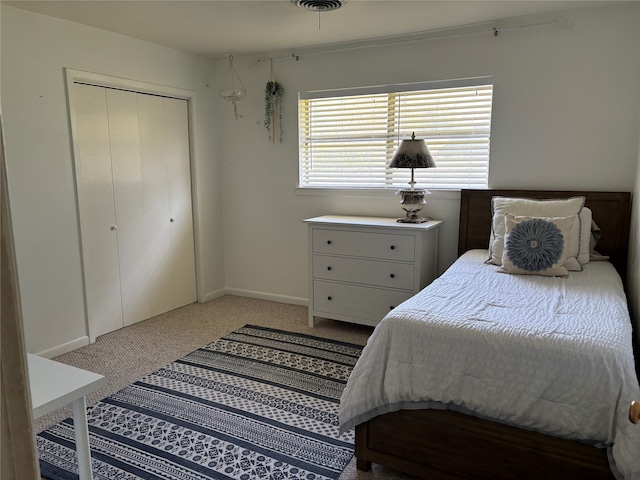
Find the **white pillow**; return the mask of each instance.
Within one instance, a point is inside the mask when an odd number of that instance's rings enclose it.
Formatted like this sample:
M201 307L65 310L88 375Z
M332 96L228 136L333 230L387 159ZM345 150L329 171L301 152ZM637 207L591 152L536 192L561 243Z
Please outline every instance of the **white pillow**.
M584 206L585 197L581 196L564 199L538 200L523 198L518 198L494 196L492 200L492 224L489 248L489 257L485 263L501 266L504 247L505 225L505 215L509 214L517 216L542 217L565 217L579 214ZM567 259L564 267L573 271L581 271L581 266L577 259L580 245L580 221L573 222L573 224L568 241Z
M589 247L589 257L590 261L605 261L610 259L610 256L602 255L595 250L602 233L600 227L592 219L591 226L591 233Z
M580 238L579 253L577 259L580 265L583 267L590 261L590 255L591 251L590 246L592 231L591 233L592 223L592 211L587 207L583 207L579 215L580 225Z
M567 258L568 242L573 225L578 222L578 214L566 217L537 217L517 216L505 214L505 246L502 258L502 266L498 271L504 273L527 275L560 276L564 277L568 276L568 271L564 264Z

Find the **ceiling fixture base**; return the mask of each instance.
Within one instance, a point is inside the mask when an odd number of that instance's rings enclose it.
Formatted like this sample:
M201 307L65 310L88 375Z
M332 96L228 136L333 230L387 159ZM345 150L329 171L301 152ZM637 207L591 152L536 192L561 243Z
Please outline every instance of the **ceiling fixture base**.
M301 8L312 11L325 12L336 10L347 4L349 0L291 0L291 3Z

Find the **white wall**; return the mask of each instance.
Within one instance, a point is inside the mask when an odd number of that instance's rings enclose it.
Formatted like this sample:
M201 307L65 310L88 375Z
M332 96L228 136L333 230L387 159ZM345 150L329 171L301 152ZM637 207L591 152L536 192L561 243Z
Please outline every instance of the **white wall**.
M224 282L219 179L219 169L214 161L216 125L215 121L216 97L209 94L207 86L214 78L212 61L100 30L2 5L1 25L2 97L9 182L27 349L52 355L77 347L86 341L86 324L83 299L83 287L70 132L65 90L64 67L196 91L194 157L197 176L197 224L201 245L199 260L200 272L199 296L207 299L224 290Z
M496 37L488 34L317 55L274 61L277 78L284 88L284 143L277 145L270 144L263 123L263 91L269 76L269 61L257 63L254 58L236 58L234 63L249 93L239 106L244 118L234 121L231 105L222 105L219 114L219 153L225 181L223 187L226 284L231 292L252 295L261 294L303 304L308 295L307 232L303 218L324 214L400 215L397 198L388 193L373 197L329 195L303 195L296 193L297 173L297 125L296 96L298 91L482 76L494 76L494 103L491 146L490 188L505 188L613 190L632 191L638 155L639 49L637 3L567 12L572 28L549 26L503 31ZM445 220L440 238L439 270L446 268L456 257L459 205L457 194L433 194L428 200L426 214ZM217 64L220 81L226 70L226 61Z
M639 150L635 176L635 181L632 198L631 230L629 244L628 274L627 277L627 290L631 316L635 327L636 341L636 346L639 350L636 353L636 360L637 368L640 367L640 260L640 144L638 148ZM640 13L637 17L638 28L640 31ZM640 104L637 111L640 117ZM640 370L636 371L640 374Z
M634 324L635 330L636 344L640 350L640 237L639 233L640 225L640 154L636 170L635 183L633 194L630 242L629 247L628 272L627 279L627 290L631 317ZM640 356L635 360L640 367Z
M2 94L10 188L28 351L57 352L74 347L86 336L71 147L62 68L67 67L193 90L198 94L195 147L199 227L203 254L197 263L204 278L199 286L201 295L208 299L224 291L304 304L308 296L307 233L303 218L330 213L396 216L402 213L392 191L372 196L301 194L297 191L297 91L490 75L495 79L490 182L492 188L634 190L639 151L639 72L638 3L585 9L567 14L573 28L545 27L504 31L496 38L489 34L310 56L274 62L278 81L285 87L284 143L272 145L263 126L264 86L269 76L269 62L256 62L254 58L235 58L235 64L249 94L239 105L241 120L234 120L232 105L218 100L216 83L221 82L227 69L227 61L211 61L111 33L1 5ZM425 213L445 220L440 239L440 271L447 267L456 256L459 204L456 192L432 193Z

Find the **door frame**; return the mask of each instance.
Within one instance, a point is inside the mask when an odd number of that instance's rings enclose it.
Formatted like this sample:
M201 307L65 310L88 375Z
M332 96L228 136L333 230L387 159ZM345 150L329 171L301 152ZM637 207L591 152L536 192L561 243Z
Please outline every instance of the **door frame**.
M200 267L200 260L203 256L200 229L201 222L199 213L195 153L195 135L194 135L196 95L195 91L162 85L114 76L69 68L65 68L66 88L66 93L72 142L72 158L74 165L74 184L76 204L76 215L79 239L85 322L85 328L90 344L96 341L95 329L89 317L88 310L80 213L80 202L78 185L77 181L79 164L79 146L76 121L74 113L75 105L73 84L84 84L93 86L125 90L137 93L148 94L185 100L187 101L189 141L192 216L196 282L196 297L198 302L202 301L201 289L204 284L203 271Z

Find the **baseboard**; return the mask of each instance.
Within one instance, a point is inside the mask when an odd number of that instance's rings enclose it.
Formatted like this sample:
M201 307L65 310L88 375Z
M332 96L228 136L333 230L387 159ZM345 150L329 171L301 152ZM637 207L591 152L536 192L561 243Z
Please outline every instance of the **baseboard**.
M303 298L295 297L271 294L260 292L238 289L232 289L226 288L207 293L198 301L201 303L221 297L227 294L276 302L304 306L308 306L308 298ZM35 353L36 355L50 359L77 349L90 344L89 337L85 336L40 352Z
M308 299L304 298L279 295L265 293L240 289L226 288L226 294L272 301L282 303L304 306L308 306Z
M227 292L224 288L211 292L209 292L205 294L203 294L202 298L199 298L197 302L202 303L224 296Z
M35 355L50 359L88 345L89 345L89 336L85 336L43 351L35 353Z

